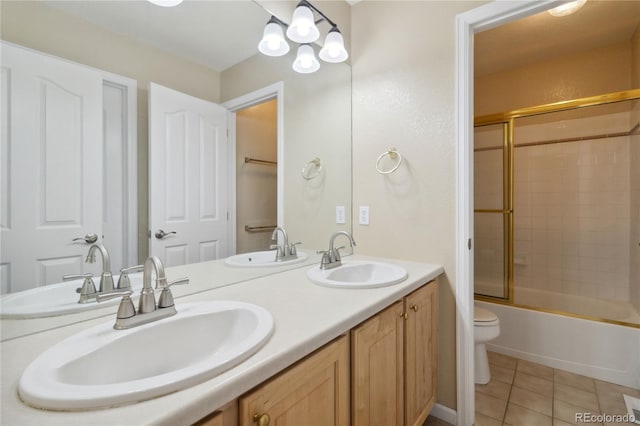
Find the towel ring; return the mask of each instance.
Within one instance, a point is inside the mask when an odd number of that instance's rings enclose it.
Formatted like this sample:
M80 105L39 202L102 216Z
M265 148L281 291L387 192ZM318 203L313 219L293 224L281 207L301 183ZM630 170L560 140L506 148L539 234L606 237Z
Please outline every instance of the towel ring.
M320 175L323 167L320 159L317 157L310 161L303 167L301 171L302 177L306 180L310 180L315 178ZM316 170L315 173L311 174L312 168L313 166Z
M402 162L402 156L395 148L391 148L391 149L381 154L378 158L376 162L376 170L381 174L389 174L394 172L398 169ZM382 170L380 167L380 163L385 156L389 156L392 160L397 160L397 164L389 170Z

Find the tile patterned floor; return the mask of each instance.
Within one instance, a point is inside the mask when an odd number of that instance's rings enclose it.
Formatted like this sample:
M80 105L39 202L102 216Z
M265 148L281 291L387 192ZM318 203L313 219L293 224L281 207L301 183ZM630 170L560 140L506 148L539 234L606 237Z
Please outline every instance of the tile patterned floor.
M640 390L633 389L548 367L492 352L488 352L492 379L487 385L475 385L475 401L476 407L475 426L543 426L592 425L608 426L633 425L630 423L588 423L576 421L576 413L622 415L627 413L622 394L626 394L640 398Z

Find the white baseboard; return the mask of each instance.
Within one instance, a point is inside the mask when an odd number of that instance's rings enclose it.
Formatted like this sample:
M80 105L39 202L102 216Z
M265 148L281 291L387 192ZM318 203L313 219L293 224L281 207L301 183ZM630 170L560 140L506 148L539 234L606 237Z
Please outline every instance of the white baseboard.
M453 425L456 425L457 417L457 411L438 403L435 403L431 411L430 415L447 422Z

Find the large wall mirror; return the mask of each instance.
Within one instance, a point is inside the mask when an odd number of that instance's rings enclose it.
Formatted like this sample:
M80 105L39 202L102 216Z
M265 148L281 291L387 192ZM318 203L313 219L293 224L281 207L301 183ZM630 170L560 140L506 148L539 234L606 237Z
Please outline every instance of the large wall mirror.
M221 105L234 104L234 122L228 125L236 141L236 159L229 157L227 166L236 173L230 174L232 236L225 255L254 250L266 250L271 242L271 232L259 232L279 224L287 230L291 242L302 241L301 247L310 251L324 248L332 232L351 229L351 70L348 64L324 64L315 74L303 75L292 70L296 46L284 57L272 58L257 53L257 46L270 13L254 1L185 1L177 8L162 8L145 1L6 1L2 2L3 125L1 178L3 193L1 215L3 231L9 230L17 217L34 217L55 213L22 211L12 206L13 196L23 196L59 178L56 170L81 180L77 188L91 199L91 188L105 187L108 183L123 188L130 198L118 207L126 219L117 232L123 236L113 248L108 237L97 236L111 252L112 270L115 275L119 268L142 262L149 253L149 240L155 233L148 220L151 201L149 174L149 88L152 83L185 95ZM5 69L8 45L22 47L99 72L103 85L102 99L119 105L115 134L128 132L134 149L131 156L124 147L119 164L122 176L109 176L107 170L114 164L96 165L94 176L82 175L92 168L68 160L85 154L81 147L68 147L64 140L48 146L47 158L36 159L40 167L30 173L20 164L11 164L16 150L14 139L22 111L6 107L13 82L10 70ZM62 224L71 229L62 240L42 239L36 245L46 247L45 262L32 262L35 280L12 282L7 259L19 257L23 249L15 250L4 233L0 254L0 278L4 294L61 281L62 274L85 272L101 273L100 260L88 270L84 260L90 245L85 242L87 234L72 222ZM67 270L57 251L70 246L78 246L83 256L77 256L77 270ZM263 274L265 270L239 270L221 277L217 285L226 285ZM271 150L239 144L246 133L250 139L271 135ZM270 88L274 94L240 107L237 100ZM83 207L67 202L62 195L50 211L82 211ZM97 120L97 137L103 139L109 114L107 108ZM273 216L240 217L242 209L257 212L266 205ZM66 125L69 116L49 114L50 124ZM70 101L45 84L50 100ZM93 200L106 215L116 203ZM345 208L346 223L336 223L336 207ZM33 189L22 190L20 181L27 180L34 175ZM128 104L123 92L134 90L136 104ZM281 120L279 129L274 123L263 126L265 118ZM120 119L135 119L125 127L117 127ZM41 69L26 65L36 77ZM246 156L266 163L244 161ZM16 189L4 191L9 183Z

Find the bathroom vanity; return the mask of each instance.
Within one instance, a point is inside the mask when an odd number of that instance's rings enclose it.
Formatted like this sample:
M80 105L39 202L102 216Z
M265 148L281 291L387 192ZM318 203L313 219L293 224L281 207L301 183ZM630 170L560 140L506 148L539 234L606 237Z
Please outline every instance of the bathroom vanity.
M264 307L274 316L275 328L270 340L254 355L232 368L204 382L161 397L106 409L67 412L49 411L32 408L20 401L16 388L23 370L43 352L63 339L102 323L115 321L115 316L97 318L5 341L0 346L2 361L2 412L0 420L3 424L60 424L71 425L124 423L135 424L266 425L268 420L286 418L291 424L371 424L374 415L377 422L393 424L422 424L435 400L437 345L437 277L444 271L440 266L411 262L391 261L407 270L407 280L385 287L362 289L330 288L312 283L306 276L309 265L186 296L176 298L176 307L179 313L181 304L211 300L226 300L250 303ZM180 267L179 274L188 276L192 283L201 286L215 282L215 275L204 273L202 267L195 264ZM379 260L361 256L351 256L354 261ZM167 268L167 276L171 278L173 268ZM179 346L181 342L167 342Z

